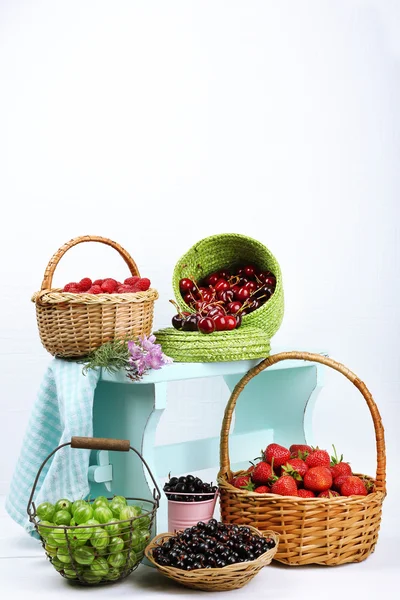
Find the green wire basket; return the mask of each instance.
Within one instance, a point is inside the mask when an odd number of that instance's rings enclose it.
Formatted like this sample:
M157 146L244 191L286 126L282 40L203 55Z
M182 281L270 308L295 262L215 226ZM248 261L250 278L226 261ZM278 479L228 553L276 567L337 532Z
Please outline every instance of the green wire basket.
M173 287L175 298L181 310L193 312L184 301L179 290L179 279L188 277L197 281L217 270L245 265L246 263L253 264L263 270L269 270L275 275L276 281L275 291L271 298L255 311L243 317L241 329L246 326L256 327L263 331L269 340L277 332L282 322L284 311L284 299L281 270L278 262L269 250L260 242L252 238L239 234L230 233L215 235L202 239L190 248L181 258L176 265L173 274ZM210 334L214 338L215 334Z

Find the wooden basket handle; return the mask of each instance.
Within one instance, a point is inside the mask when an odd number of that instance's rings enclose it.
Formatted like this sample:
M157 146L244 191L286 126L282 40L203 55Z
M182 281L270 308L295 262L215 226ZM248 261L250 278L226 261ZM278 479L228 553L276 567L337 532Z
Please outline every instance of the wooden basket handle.
M264 370L277 363L284 360L301 360L319 363L332 368L341 373L355 385L364 397L370 411L374 426L375 432L377 456L376 490L386 492L386 458L385 449L384 430L379 412L371 394L364 383L351 371L343 365L330 358L318 354L296 351L284 352L269 357L248 371L236 385L227 404L225 411L221 430L220 447L220 473L230 473L229 444L229 433L233 414L237 400L240 394L249 381Z
M60 260L69 249L78 244L85 242L99 242L112 247L121 255L128 267L132 276L140 276L139 271L136 264L128 252L116 242L104 237L87 235L77 237L64 244L51 258L45 270L43 281L41 286L41 290L46 290L51 289L54 272Z
M130 450L130 440L121 440L110 438L93 438L89 437L71 436L71 448L77 448L95 450L105 450L127 452Z

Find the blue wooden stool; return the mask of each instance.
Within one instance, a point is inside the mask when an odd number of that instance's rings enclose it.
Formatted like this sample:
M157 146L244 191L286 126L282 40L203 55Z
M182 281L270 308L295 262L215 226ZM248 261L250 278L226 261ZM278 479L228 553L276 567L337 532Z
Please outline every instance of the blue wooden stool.
M131 382L123 372L113 375L103 372L96 390L94 406L94 436L129 440L143 455L162 490L164 480L170 471L176 476L214 467L216 474L219 468L219 437L190 441L184 443L155 446L155 438L158 422L167 404L167 389L170 382L184 380L222 376L231 392L244 374L260 360L215 363L175 363L148 374L140 382ZM312 409L322 383L321 375L323 367L314 363L294 360L281 362L261 373L245 387L237 406L234 430L230 437L230 450L232 469L236 471L249 466L249 461L259 449L274 441L283 445L293 443L312 443ZM133 456L128 458L117 452L92 452L89 477L91 481L91 496L117 494L147 498L151 498L152 485L143 470L141 463ZM155 522L155 533L167 532L167 501L163 495Z

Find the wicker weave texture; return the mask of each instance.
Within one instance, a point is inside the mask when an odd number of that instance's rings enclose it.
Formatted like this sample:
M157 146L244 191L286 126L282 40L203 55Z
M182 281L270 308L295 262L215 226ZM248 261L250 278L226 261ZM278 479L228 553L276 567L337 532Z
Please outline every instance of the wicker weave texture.
M153 320L154 302L158 297L157 290L151 289L144 292L120 294L74 294L52 287L52 280L56 266L64 254L75 245L85 242L100 242L116 249L126 263L132 275L140 275L137 266L126 250L114 241L97 236L82 236L67 243L55 253L47 266L40 291L33 295L32 300L36 305L36 314L40 337L43 345L52 356L67 357L80 357L85 356L106 342L126 337L133 339L139 335L151 333Z
M374 549L377 542L381 519L383 501L386 495L385 472L386 467L384 433L383 427L377 406L365 384L343 365L329 358L314 354L301 352L286 352L271 356L249 371L237 384L227 405L221 431L220 454L220 470L218 477L220 492L221 515L224 522L251 525L262 531L272 529L280 535L280 543L275 559L281 562L294 566L311 564L334 565L361 561L367 558ZM377 469L374 492L364 497L359 496L326 498L309 498L285 497L272 494L258 494L233 487L229 482L235 474L230 470L229 451L229 431L236 402L241 392L249 381L259 373L278 362L289 359L304 360L320 363L335 369L346 377L359 389L365 400L372 416L375 432L377 456Z
M243 325L250 325L262 329L270 340L282 323L284 311L284 299L281 270L278 262L271 252L262 244L256 240L240 234L219 234L204 239L198 242L183 255L176 265L173 274L173 287L176 300L182 310L190 310L183 300L179 290L179 280L184 277L192 278L197 281L209 274L224 267L230 268L245 263L256 264L259 268L272 271L276 278L276 289L271 298L257 310L243 317Z
M262 568L270 564L277 550L279 538L275 532L271 531L265 531L264 534L270 536L275 542L275 547L271 549L253 561L239 563L220 568L202 569L190 571L185 571L177 568L158 565L153 558L152 553L155 548L174 535L173 533L167 533L159 535L152 540L145 550L145 554L148 560L163 574L169 578L187 587L211 592L235 590L240 588L247 584ZM250 527L254 534L263 535L257 529Z
M263 330L247 326L231 331L215 332L209 335L195 332L185 332L170 328L162 329L155 332L157 343L161 344L164 353L179 362L217 362L263 358L270 354L270 342Z

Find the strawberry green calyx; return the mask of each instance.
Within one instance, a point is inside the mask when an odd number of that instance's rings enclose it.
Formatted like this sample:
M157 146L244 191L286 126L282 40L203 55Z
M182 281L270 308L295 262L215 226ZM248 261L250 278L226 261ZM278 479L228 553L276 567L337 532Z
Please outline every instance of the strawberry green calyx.
M247 485L243 486L241 486L241 489L253 492L256 486L255 487L254 483L250 480Z
M299 472L295 469L289 464L287 465L282 467L282 471L284 471L286 475L290 476L296 480L298 481L302 481L303 479Z
M343 462L343 454L338 458L336 449L334 444L332 444L332 446L334 450L334 456L331 456L331 466L335 466L335 465L340 463Z

